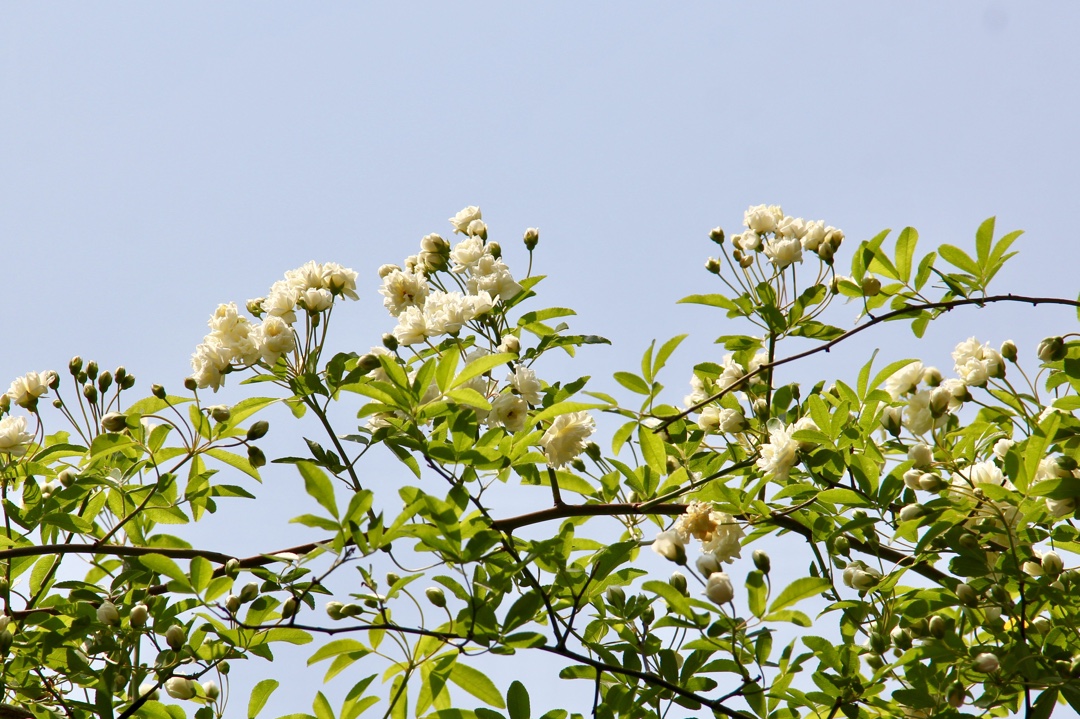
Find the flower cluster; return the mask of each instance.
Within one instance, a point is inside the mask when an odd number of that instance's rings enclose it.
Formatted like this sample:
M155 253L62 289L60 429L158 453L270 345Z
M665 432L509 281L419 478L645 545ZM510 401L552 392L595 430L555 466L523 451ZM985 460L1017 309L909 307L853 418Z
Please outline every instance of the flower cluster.
M357 273L334 263L320 264L313 261L286 273L285 278L274 283L266 297L251 300L246 308L261 321L257 325L240 313L235 303L221 304L209 320L210 332L196 349L191 361L193 371L192 378L199 388L211 388L215 391L224 384L224 375L235 366L245 367L261 363L271 367L283 356L296 349L296 334L292 327L297 320L297 309L313 316L328 311L337 298L357 299L356 288Z
M980 345L974 336L967 340L957 345L952 355L955 362L955 371L965 385L978 387L985 386L990 378L1004 378L1004 361L1000 352L991 348L988 343Z
M794 425L786 426L778 420L771 421L769 428L769 441L760 446L760 455L757 460L757 466L773 479L782 480L786 479L797 458L798 449L810 449L810 443L801 443L793 438L794 433L803 430L815 430L819 429L810 417L802 417Z
M907 400L903 407L886 407L881 418L883 427L892 434L899 434L901 425L916 435L922 435L945 424L949 414L955 414L966 400L970 400L970 394L964 381L955 378L943 379L938 369L925 367L922 362L914 361L900 368L885 381L885 388L894 400ZM928 385L920 389L922 383Z
M399 321L392 334L401 345L414 345L442 335L457 335L464 325L489 313L498 301L510 301L522 291L521 285L515 281L507 265L501 258L501 251L497 244L487 242L488 231L479 207L469 206L450 219L455 231L467 236L453 248L439 234L429 234L422 239L420 252L405 259L404 266L384 265L378 270L383 282L380 291L384 298L384 307ZM442 287L431 287L432 276L447 268L459 290L448 290Z
M702 553L714 555L718 562L732 563L734 559L741 558L741 540L745 536L738 522L731 515L717 511L708 502L695 502L689 504L684 513L678 517L674 524L673 529L683 544L694 538L701 542Z
M777 205L759 205L748 208L744 215L744 224L747 229L742 233L733 237L732 241L736 248L735 260L740 263L751 258L750 252L762 252L779 271L793 264L802 262L804 251L814 252L824 261L829 262L844 239L843 232L820 221L810 221L785 215L781 207Z

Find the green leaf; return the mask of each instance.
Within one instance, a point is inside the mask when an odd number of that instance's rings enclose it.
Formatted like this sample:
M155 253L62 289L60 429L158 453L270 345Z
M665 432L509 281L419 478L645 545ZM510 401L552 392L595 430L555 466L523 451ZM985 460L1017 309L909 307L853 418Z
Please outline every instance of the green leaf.
M531 709L530 698L526 688L520 681L515 680L511 684L507 692L507 707L510 719L531 719Z
M622 371L613 373L614 379L627 389L633 392L647 396L651 395L651 390L648 384L640 377L629 372Z
M191 582L191 586L198 592L203 591L209 584L213 576L213 568L209 560L203 557L194 557L191 561L189 566Z
M979 268L975 261L962 250L952 245L944 244L939 247L938 251L941 257L956 267L976 277L980 275Z
M497 366L510 362L516 359L516 355L509 353L497 353L478 358L468 363L458 376L456 377L451 385L451 389L458 387L472 379L490 371Z
M495 685L487 676L476 669L460 663L456 663L449 676L450 680L466 691L487 704L502 709L506 707L502 696Z
M266 679L257 683L251 692L248 707L248 719L254 719L264 707L272 694L279 685L279 681L272 679Z
M666 463L666 453L663 439L651 429L641 425L638 430L638 437L644 459L650 468L659 475L667 474Z
M456 371L460 357L460 353L457 347L450 347L445 350L438 364L436 375L436 382L437 386L442 393L449 389L451 379Z
M806 614L797 610L782 610L777 612L771 612L764 617L764 621L773 622L773 621L782 622L789 622L804 628L812 626L812 622Z
M756 617L760 618L764 614L766 601L766 585L764 579L764 573L758 570L753 570L748 573L746 581L747 595L747 600L751 613Z
M335 715L331 706L324 694L321 691L317 693L313 703L313 710L317 719L336 719Z
M472 388L467 387L457 388L446 393L447 398L459 404L484 410L491 410L491 405L484 396Z
M604 404L579 402L575 401L564 401L553 404L530 418L529 422L534 426L542 422L550 420L560 415L595 409L601 409L608 406Z
M138 561L145 567L151 570L188 586L188 578L186 574L172 559L160 554L148 554L138 558Z
M204 451L204 453L252 477L257 480L261 480L258 470L252 466L247 456L233 453L217 447L210 447Z
M717 307L743 314L743 311L730 299L724 295L718 294L709 294L705 295L690 295L679 300L678 303L686 303L699 304Z
M646 591L652 592L665 599L672 609L676 612L688 618L693 617L688 598L667 582L652 580L643 583L642 588Z
M910 281L912 262L918 239L918 232L913 228L907 227L902 230L897 239L896 246L896 263L899 276L899 279L906 283Z
M311 496L335 518L339 517L333 485L331 481L323 470L311 462L302 461L296 463L297 468L304 480L306 492Z
M769 608L770 614L786 608L806 598L820 594L832 587L829 581L820 577L805 577L797 580L786 587L772 603Z
M987 268L992 244L995 225L995 217L990 217L981 224L976 233L976 253L979 269L984 270Z

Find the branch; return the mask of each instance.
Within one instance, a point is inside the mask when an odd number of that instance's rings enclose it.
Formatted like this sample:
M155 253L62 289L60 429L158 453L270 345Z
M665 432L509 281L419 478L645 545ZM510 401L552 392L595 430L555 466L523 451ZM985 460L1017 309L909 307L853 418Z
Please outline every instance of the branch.
M674 422L687 416L741 386L748 380L773 368L799 360L821 352L829 352L831 348L857 334L878 324L906 315L932 309L950 310L957 307L975 305L981 306L999 302L1017 302L1036 306L1040 304L1051 304L1080 307L1080 300L1071 300L1049 297L1034 297L1008 294L972 299L966 299L910 305L900 309L872 317L869 321L846 332L820 346L772 362L764 363L720 391L677 414L663 418L657 417L660 421L654 431L659 432Z
M565 504L509 518L492 520L491 524L492 528L509 533L521 527L569 517L631 515L666 515L675 516L684 514L687 504L662 504L646 507L644 502L637 503L587 504Z

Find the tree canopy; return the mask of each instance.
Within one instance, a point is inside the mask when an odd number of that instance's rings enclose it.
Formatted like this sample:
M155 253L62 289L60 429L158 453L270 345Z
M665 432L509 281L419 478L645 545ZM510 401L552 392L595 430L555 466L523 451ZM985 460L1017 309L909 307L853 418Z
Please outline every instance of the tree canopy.
M1080 711L1080 585L1076 521L1080 485L1080 341L1061 327L1034 348L960 338L945 372L912 357L878 366L870 356L855 377L805 384L783 381L784 369L879 325L920 336L945 312L991 313L1002 303L1079 306L1072 298L999 294L989 288L1021 233L998 234L992 218L978 226L973 253L947 243L920 255L914 228L854 242L839 229L764 205L747 209L740 233L709 232L718 254L705 264L718 291L686 297L744 332L718 337L722 349L694 365L688 395L661 385L660 376L685 335L649 345L635 370L614 372L622 396L590 390L587 377L554 374L550 354L573 357L606 338L569 327L572 309L550 304L531 265L541 234L531 227L507 256L475 206L450 218L452 236L426 235L414 256L378 268L389 331L343 353L326 350L336 316L358 297L358 273L335 263L311 262L286 273L261 299L219 305L182 388L152 384L148 396L124 366L111 371L76 356L63 371L34 371L15 379L0 403L0 470L4 524L0 552L1 717L170 718L272 715L277 680L259 680L246 698L229 695L230 673L256 675L282 644L307 645L312 676L343 687L338 701L315 689L310 717L325 719L365 716L529 719L560 698L547 689L562 680L590 687L590 704L550 708L542 717L855 717L1050 716L1057 709ZM319 538L300 547L267 546L254 556L234 556L227 546L193 546L176 526L200 521L226 526L230 513L258 511L260 470L269 462L292 465L312 504L294 519ZM501 687L487 675L492 662L516 653L558 660L558 676L532 675ZM259 415L283 403L299 422L321 429L301 456L279 456L272 439L292 431ZM400 464L401 481L392 488L365 481L364 462L387 450ZM767 547L775 536L807 559L796 576L774 571ZM214 393L228 383L246 394L235 404L214 404ZM536 510L507 513L505 497L526 493ZM854 326L834 320L838 303L859 308ZM676 565L660 576L650 550Z

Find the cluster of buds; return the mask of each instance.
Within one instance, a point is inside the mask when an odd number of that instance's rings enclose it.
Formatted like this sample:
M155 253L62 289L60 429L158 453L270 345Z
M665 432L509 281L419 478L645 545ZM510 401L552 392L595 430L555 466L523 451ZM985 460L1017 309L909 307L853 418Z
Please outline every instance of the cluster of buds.
M785 215L781 207L777 205L760 205L749 207L744 216L745 231L731 237L733 248L731 255L734 262L744 269L753 265L757 253L763 253L779 271L792 264L802 262L804 251L816 253L822 262L831 265L835 254L844 239L843 232L820 221L810 221ZM721 245L727 240L724 231L718 227L710 231L710 240ZM719 260L710 260L706 268L715 273L719 271Z

